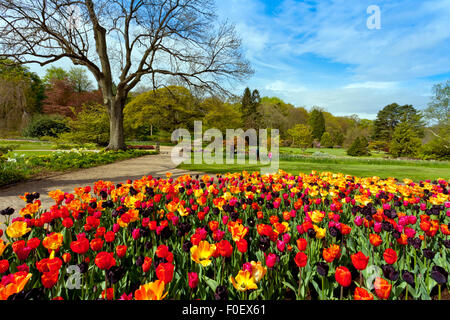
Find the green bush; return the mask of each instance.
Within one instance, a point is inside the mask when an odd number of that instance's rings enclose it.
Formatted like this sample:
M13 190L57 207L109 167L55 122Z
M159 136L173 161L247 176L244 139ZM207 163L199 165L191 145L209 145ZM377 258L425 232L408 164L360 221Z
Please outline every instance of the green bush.
M447 145L446 141L444 139L436 138L425 144L423 145L420 151L421 158L425 160L450 160L450 149Z
M65 132L69 131L65 118L55 115L44 115L40 114L34 116L26 127L23 131L23 136L28 137L38 138L46 136L52 137L56 137Z
M357 157L358 156L366 156L370 155L370 153L368 149L368 142L366 138L364 137L357 137L347 151L347 154L351 156Z
M321 140L320 142L322 147L329 148L333 148L334 144L333 138L331 137L330 133L326 132L325 131L321 138Z
M85 106L81 112L77 114L77 119L69 121L70 132L60 135L60 143L70 144L75 143L81 144L92 143L102 146L108 145L109 141L109 117L105 108L100 105L92 105L90 106Z

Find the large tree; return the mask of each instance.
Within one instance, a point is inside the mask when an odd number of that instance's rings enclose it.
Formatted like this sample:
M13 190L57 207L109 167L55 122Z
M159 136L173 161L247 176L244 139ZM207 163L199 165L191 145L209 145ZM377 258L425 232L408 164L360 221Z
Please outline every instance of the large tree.
M23 128L32 115L42 111L42 106L45 95L45 87L43 83L35 73L29 72L28 68L21 66L11 66L12 60L0 60L0 131L17 131Z
M424 116L428 121L430 126L428 129L434 137L434 144L446 150L447 155L450 151L450 110L449 106L450 94L450 80L448 80L444 83L433 85L433 95L431 101L428 105L428 108L424 110Z
M391 142L396 127L403 121L408 123L413 131L420 137L424 137L424 123L422 114L411 105L407 105L401 106L396 103L385 106L378 114L374 124L372 140L374 140Z
M313 132L313 138L320 141L321 138L326 129L325 123L325 119L322 111L318 108L313 108L313 109L310 114L309 119L309 124L312 128Z
M237 36L234 27L226 22L217 22L213 0L8 0L0 0L0 50L4 56L9 57L20 63L37 63L43 66L68 57L73 64L84 66L93 74L103 95L103 101L108 111L110 122L110 140L108 148L116 150L125 148L123 124L123 111L129 92L147 75L154 88L159 88L169 82L181 82L197 89L227 93L226 80L243 80L252 72L247 61L243 57L240 40ZM114 82L118 85L114 89Z

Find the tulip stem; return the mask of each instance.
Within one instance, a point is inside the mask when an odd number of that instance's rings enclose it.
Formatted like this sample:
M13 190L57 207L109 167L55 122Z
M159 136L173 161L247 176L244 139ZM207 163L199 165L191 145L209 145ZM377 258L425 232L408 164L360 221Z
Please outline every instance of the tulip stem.
M322 277L322 291L321 289L322 300L326 300L324 298L324 278L322 275L321 279Z
M438 284L438 299L441 300L441 284Z
M408 285L406 285L406 289L405 300L408 300Z
M340 295L340 300L343 300L343 286L341 286Z
M300 292L302 280L301 273L301 268L299 271L299 280L298 293L298 297L300 297Z

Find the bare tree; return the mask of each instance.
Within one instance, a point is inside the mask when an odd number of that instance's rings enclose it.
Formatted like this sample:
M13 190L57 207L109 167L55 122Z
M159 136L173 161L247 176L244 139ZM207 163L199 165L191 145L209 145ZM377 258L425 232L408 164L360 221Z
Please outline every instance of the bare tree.
M11 58L20 63L37 63L43 66L67 57L73 64L84 66L93 74L103 95L105 105L110 116L110 142L108 148L116 150L125 148L123 125L123 110L128 93L141 81L144 76L148 76L153 88L161 87L170 80L185 84L192 88L225 93L229 84L236 80L243 80L252 73L249 63L243 58L240 41L233 26L226 22L216 22L215 5L214 0L45 0L0 0L0 55Z

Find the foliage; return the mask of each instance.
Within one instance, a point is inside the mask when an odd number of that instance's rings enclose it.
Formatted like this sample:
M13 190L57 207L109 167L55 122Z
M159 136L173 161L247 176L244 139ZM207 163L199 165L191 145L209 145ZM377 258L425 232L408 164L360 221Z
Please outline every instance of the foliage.
M389 150L389 143L385 141L381 141L377 140L378 141L371 141L369 145L369 148L376 151L381 152L379 151L388 152Z
M347 151L347 154L354 157L365 156L370 155L370 153L368 149L368 143L366 138L364 137L357 137Z
M253 129L258 130L260 127L260 117L261 119L260 110L261 98L258 90L253 90L253 92L247 87L244 92L242 99L241 106L241 112L242 116L243 126L245 130L249 129Z
M308 124L311 125L313 138L319 141L320 141L321 138L326 129L325 123L325 119L322 111L317 108L314 108L311 112L309 118Z
M60 80L52 79L46 89L46 98L44 101L43 112L47 114L57 114L73 118L75 118L76 114L81 111L82 107L85 105L102 104L103 100L102 94L100 90L94 91L86 91L78 92L74 84L71 80L67 79Z
M450 80L447 80L445 83L437 84L433 87L433 92L434 94L431 101L428 106L428 108L424 111L424 115L431 125L428 130L433 136L433 142L424 150L428 157L434 154L439 157L441 157L450 151L450 111L449 107L450 91ZM439 150L434 148L439 142L444 150Z
M134 137L138 131L144 130L149 136L152 126L156 127L160 130L171 132L179 128L193 129L193 121L199 119L206 114L200 107L199 101L193 96L189 90L183 87L175 86L170 86L153 91L146 92L134 98L131 102L127 104L124 110L124 124L129 137Z
M87 74L86 69L79 67L73 67L69 70L68 74L68 78L69 80L72 84L76 92L80 93L81 92L85 92L94 90L93 89L93 85L89 78Z
M30 137L37 138L47 136L53 137L57 137L61 134L70 130L67 125L67 121L63 117L55 115L50 115L36 114L31 120L27 126L23 131L23 135L26 137Z
M4 60L0 59L0 127L1 131L19 131L24 127L31 116L42 111L42 103L45 97L44 94L45 87L40 79L36 74L29 71L28 68L15 64L10 60Z
M206 114L203 120L205 129L210 128L215 128L219 130L225 135L227 129L237 129L242 127L242 123L241 114L237 107L237 106L224 102L222 102L219 98L215 97L204 99L201 103L201 108L205 110Z
M329 132L324 132L320 141L322 147L331 148L334 146L334 141Z
M417 157L418 153L421 146L421 141L417 135L416 131L411 128L409 123L405 121L400 123L396 128L394 132L390 146L390 153L395 157Z
M377 140L390 142L392 140L395 129L402 122L407 122L418 137L422 138L424 135L424 123L422 114L416 110L413 106L409 105L400 106L396 102L383 108L378 114L374 124L372 139Z
M69 78L69 73L63 68L54 66L50 66L46 71L46 72L43 79L44 83L48 86L51 86L53 81L65 81Z
M105 109L102 105L90 105L85 107L78 113L76 120L70 119L68 125L71 131L60 135L61 142L67 142L71 143L75 142L84 144L85 143L94 143L101 146L107 146L109 139L109 124L108 115Z
M437 136L427 143L423 145L420 150L420 154L422 159L428 160L432 159L433 160L450 160L450 149L448 146L448 142L440 136ZM441 136L445 137L444 135Z
M304 149L310 147L313 141L313 129L308 125L303 124L299 124L294 127L288 130L288 134L292 139L292 145L294 146L298 146Z

